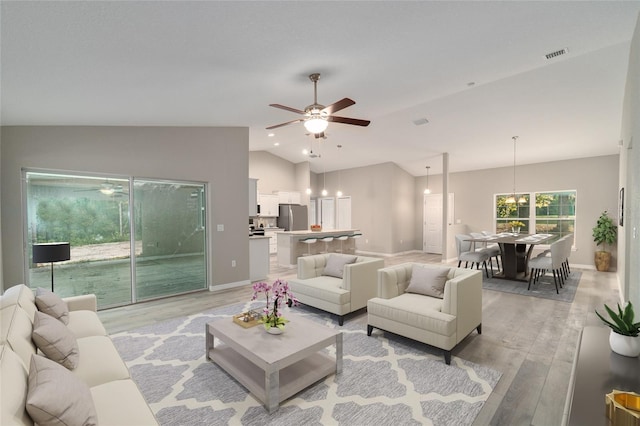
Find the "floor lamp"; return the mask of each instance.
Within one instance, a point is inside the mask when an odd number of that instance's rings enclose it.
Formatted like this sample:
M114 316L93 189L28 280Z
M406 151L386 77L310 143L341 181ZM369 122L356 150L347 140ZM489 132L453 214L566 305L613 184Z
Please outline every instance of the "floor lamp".
M51 263L51 291L54 292L54 276L53 263L70 259L70 244L67 242L56 242L54 243L48 243L34 244L32 255L34 263Z

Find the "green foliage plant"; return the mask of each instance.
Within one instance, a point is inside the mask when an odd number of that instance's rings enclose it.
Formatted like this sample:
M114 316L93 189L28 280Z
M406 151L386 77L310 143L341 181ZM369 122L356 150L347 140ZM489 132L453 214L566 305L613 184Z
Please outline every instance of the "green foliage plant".
M607 211L605 210L598 219L596 225L593 229L593 235L594 241L598 246L602 244L604 249L603 251L607 252L607 245L613 245L617 240L617 226L613 222L613 221L608 215Z
M606 319L595 310L596 315L608 326L616 333L622 335L627 336L638 337L640 334L640 322L634 323L634 309L630 300L622 311L620 304L617 304L618 312L615 312L605 304L604 306L608 314L612 321Z

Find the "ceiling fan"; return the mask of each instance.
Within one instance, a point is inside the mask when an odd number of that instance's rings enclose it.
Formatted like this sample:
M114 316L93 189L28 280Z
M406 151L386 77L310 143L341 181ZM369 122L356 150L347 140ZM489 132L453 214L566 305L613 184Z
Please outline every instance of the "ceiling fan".
M110 196L114 195L117 196L122 195L126 195L129 193L124 190L123 185L118 184L114 184L106 180L99 186L101 187L86 189L80 189L75 192L98 192L104 195Z
M273 107L282 109L304 115L304 117L269 127L266 129L272 129L296 123L303 122L305 127L309 132L314 134L315 138L324 138L324 132L328 125L328 122L332 122L362 126L368 126L371 121L336 116L332 114L355 104L355 101L348 98L344 98L328 106L318 104L317 99L317 83L320 77L320 73L314 73L308 76L314 85L314 102L303 110L298 109L278 104L269 104Z

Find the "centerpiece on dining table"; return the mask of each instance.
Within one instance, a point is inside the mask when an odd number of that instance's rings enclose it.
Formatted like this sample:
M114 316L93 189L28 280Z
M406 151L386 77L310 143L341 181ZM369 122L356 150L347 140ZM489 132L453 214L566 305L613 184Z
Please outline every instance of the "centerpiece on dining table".
M282 315L282 310L285 304L290 306L299 304L297 300L292 293L287 282L283 280L277 279L271 285L265 282L255 282L252 287L254 292L251 301L257 300L259 293L264 293L266 297L266 305L263 311L262 316L259 322L263 324L267 332L271 334L281 334L284 330L285 325L288 321Z
M523 222L519 221L511 221L507 223L511 228L512 233L517 234L519 234L522 226L523 228L525 225Z

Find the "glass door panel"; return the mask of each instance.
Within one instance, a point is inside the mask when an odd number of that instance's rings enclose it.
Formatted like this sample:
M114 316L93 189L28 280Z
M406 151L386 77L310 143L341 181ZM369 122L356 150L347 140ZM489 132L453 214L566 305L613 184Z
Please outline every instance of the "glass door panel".
M207 289L205 222L205 188L203 184L168 182L134 179L135 245L141 249L135 258L135 292L137 301L145 300L198 290Z
M32 259L32 244L55 242L70 242L70 260L53 264L55 292L63 297L91 293L97 294L98 308L122 305L131 303L129 196L128 179L26 172L26 242L27 280L31 288L51 288L51 264L33 264Z

